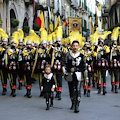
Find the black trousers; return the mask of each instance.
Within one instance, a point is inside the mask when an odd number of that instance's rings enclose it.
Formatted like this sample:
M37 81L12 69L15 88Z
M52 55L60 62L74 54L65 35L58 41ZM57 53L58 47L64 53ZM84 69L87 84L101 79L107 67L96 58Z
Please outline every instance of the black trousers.
M30 91L32 87L32 83L31 74L27 74L26 77L26 89L30 89Z
M56 74L57 84L58 87L62 87L62 74Z
M2 74L3 74L2 85L3 85L3 88L5 87L5 88L7 87L7 73L5 69L2 70ZM6 86L6 87L5 86Z
M56 91L62 92L62 74L56 74L57 86Z
M16 82L17 74L15 73L10 73L9 76L11 89L16 89Z
M46 104L49 104L49 100L50 98L53 103L53 99L54 97L53 92L49 91L51 92L45 91L44 90L44 94L46 99Z
M117 87L118 85L118 76L119 78L118 74L119 76L119 71L117 70L115 71L114 72L115 84Z
M70 98L73 98L75 102L76 101L80 101L80 99L79 99L81 96L81 90L82 82L77 80L77 78L75 74L74 73L72 77L73 81L72 82L68 82L69 92Z

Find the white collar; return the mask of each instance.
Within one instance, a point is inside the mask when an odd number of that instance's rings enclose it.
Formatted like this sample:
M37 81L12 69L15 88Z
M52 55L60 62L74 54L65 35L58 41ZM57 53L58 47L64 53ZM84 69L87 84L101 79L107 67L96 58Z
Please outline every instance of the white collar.
M75 54L71 51L70 50L70 55L74 58L78 57L80 54L79 50L76 54L75 52Z
M50 80L51 80L51 79L53 75L53 73L47 74L45 72L44 77L46 78Z

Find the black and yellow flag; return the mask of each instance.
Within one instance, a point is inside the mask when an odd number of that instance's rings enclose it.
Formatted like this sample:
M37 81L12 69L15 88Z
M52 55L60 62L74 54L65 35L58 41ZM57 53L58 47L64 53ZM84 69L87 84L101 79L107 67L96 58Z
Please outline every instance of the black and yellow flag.
M50 35L53 31L53 9L51 9L51 19L49 25L49 33Z
M102 4L98 1L96 0L96 5L99 11L103 10L102 9Z
M105 29L103 18L102 16L102 27L101 25L102 29Z
M90 21L91 31L92 35L94 32L94 28L92 24L92 17L90 17Z
M96 10L95 19L94 31L96 31L96 29L98 26L98 19L97 12Z
M55 32L60 25L61 27L61 22L60 17L59 15L56 21L54 30Z

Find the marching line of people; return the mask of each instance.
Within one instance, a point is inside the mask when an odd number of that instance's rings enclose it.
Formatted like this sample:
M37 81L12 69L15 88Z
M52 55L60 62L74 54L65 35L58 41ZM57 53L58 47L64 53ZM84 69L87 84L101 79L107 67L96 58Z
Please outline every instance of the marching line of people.
M3 88L2 95L6 95L7 89L7 79L9 79L10 86L11 90L11 96L14 97L16 96L16 80L18 79L19 84L17 89L22 90L22 84L24 80L26 90L26 94L23 96L30 98L32 97L31 93L32 85L32 80L39 80L40 96L44 96L46 99L46 110L53 106L54 92L55 90L56 94L55 96L58 100L62 99L61 95L62 91L62 78L64 77L67 82L68 82L69 94L72 104L70 109L77 113L79 112L79 106L81 99L81 89L83 84L84 94L90 97L91 89L91 85L96 86L98 90L98 94L101 94L102 88L103 86L103 95L107 94L106 87L106 71L109 71L111 78L111 90L118 94L118 84L120 88L119 70L120 72L120 48L117 44L118 35L117 32L120 29L115 27L111 36L111 45L109 46L105 45L104 40L107 35L111 34L108 30L103 36L97 32L91 36L91 41L86 41L84 37L83 37L77 32L71 32L70 36L66 39L62 39L62 28L63 27L59 26L56 32L53 33L48 36L46 30L42 28L41 30L41 39L32 29L30 35L24 38L24 32L20 29L12 34L12 39L10 45L8 45L8 37L4 30L0 29L1 42L0 47L0 74L2 86Z

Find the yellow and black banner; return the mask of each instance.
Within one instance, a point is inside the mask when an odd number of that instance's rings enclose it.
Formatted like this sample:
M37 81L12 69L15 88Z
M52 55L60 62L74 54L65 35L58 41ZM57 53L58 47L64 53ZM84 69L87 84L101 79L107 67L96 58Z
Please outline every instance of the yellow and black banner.
M78 32L82 33L82 18L73 18L69 17L68 20L68 30L70 35L70 32L75 31L80 31Z

